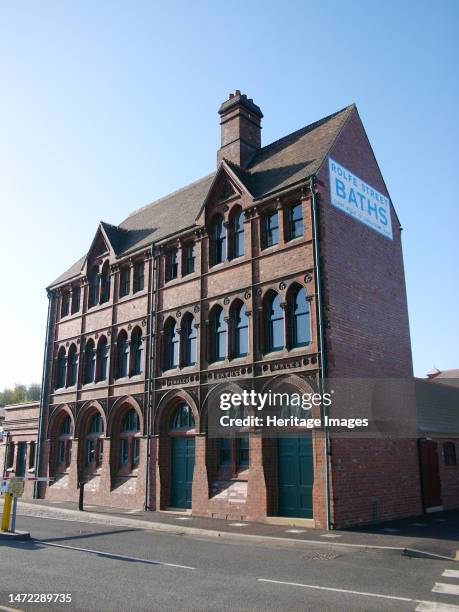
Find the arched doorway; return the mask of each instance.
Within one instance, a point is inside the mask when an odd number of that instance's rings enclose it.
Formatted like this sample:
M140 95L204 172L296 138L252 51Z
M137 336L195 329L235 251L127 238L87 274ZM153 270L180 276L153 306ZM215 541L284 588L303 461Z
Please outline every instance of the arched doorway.
M192 486L195 457L195 421L190 406L185 403L179 403L175 409L171 417L169 429L171 456L171 481L170 506L174 508L189 509L192 505Z
M270 488L274 501L270 509L270 513L279 516L291 518L314 519L314 451L315 437L310 429L292 424L282 428L276 428L277 437L273 437L272 441L267 440L266 459L270 458L276 466L277 476L277 488L275 483L270 483ZM303 396L314 392L313 388L300 377L293 375L281 375L264 387L263 391L272 390L270 414L275 414L289 422L292 416L300 419L320 417L320 408L306 405L303 409Z

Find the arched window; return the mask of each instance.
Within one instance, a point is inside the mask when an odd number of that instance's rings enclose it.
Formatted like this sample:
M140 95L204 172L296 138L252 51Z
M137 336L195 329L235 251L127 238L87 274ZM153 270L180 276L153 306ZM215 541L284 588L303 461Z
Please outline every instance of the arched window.
M211 361L219 361L224 360L227 356L227 324L224 318L224 312L221 307L217 306L212 311L210 319L210 335L211 347L210 345L211 353Z
M264 307L265 335L265 348L266 352L276 351L284 348L285 341L284 338L284 310L281 308L280 297L277 293L273 292L266 297Z
M97 266L94 266L91 270L88 276L88 306L89 308L93 307L98 304L99 300L99 271Z
M69 415L66 415L63 420L59 429L59 434L62 435L66 435L71 434L72 428L71 423L71 419Z
M77 381L78 361L78 357L76 345L72 344L69 349L68 357L67 372L67 385L70 386L76 385Z
M226 258L226 230L223 219L219 214L213 220L210 230L210 262L212 266L223 262Z
M119 449L119 465L123 472L128 472L139 466L140 446L140 441L139 437L140 427L138 413L133 409L129 409L123 418L121 425Z
M310 313L309 302L307 299L305 288L299 287L291 294L289 302L291 338L291 347L299 347L308 345L311 341L310 322Z
M243 303L238 301L231 307L231 314L232 336L233 341L232 352L234 357L242 357L247 355L248 351L248 318L246 313L246 309Z
M91 470L95 468L99 468L102 464L103 460L103 442L102 435L104 431L103 421L100 413L98 411L94 413L89 422L89 426L85 441L85 468Z
M184 431L194 429L195 425L195 422L191 408L185 403L180 403L176 408L171 418L170 425L170 431Z
M56 369L56 382L55 384L56 388L61 388L65 387L66 373L66 357L65 348L61 347L58 353Z
M444 462L446 466L454 466L457 464L455 444L452 442L445 442L443 445Z
M137 413L135 409L130 409L125 415L122 422L121 432L138 432L140 427L139 422L139 418Z
M67 413L63 419L58 429L57 444L57 450L55 462L57 471L63 471L70 465L71 459L71 444L72 426L70 417Z
M242 210L238 207L235 212L231 219L232 258L236 258L242 256L244 253L244 238L243 215Z
M137 326L132 332L131 341L131 375L137 375L142 372L143 360L143 351L142 332Z
M91 419L89 429L89 433L103 433L104 431L104 426L102 417L100 413L96 412Z
M194 324L194 320L191 314L184 315L182 322L183 353L183 366L190 366L196 364L196 352L197 344L196 329Z
M97 351L97 380L99 381L107 379L108 356L109 352L107 340L103 335L98 342Z
M87 342L85 350L85 375L84 380L85 384L94 382L95 372L95 363L96 357L94 343L92 339Z
M117 378L122 378L128 376L129 347L129 345L126 332L124 330L119 333L117 343Z
M165 335L164 333L165 346L164 359L165 369L171 369L179 367L179 358L180 338L175 320L169 319L165 326Z
M100 278L100 304L107 302L110 298L110 275L109 264L107 260L103 266Z

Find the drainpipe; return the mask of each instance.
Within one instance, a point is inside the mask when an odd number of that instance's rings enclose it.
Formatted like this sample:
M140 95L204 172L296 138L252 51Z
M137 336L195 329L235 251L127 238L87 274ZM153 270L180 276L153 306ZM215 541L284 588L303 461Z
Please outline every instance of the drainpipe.
M48 291L48 303L47 322L43 362L42 381L40 399L38 434L35 455L35 473L37 477L40 476L41 468L41 454L44 420L44 415L47 398L48 377L48 358L50 338L50 318L52 299L52 293ZM39 491L39 482L35 480L34 487L33 498L37 500Z
M149 303L150 309L149 318L148 341L148 353L147 400L147 409L146 413L147 427L146 473L145 488L144 511L147 511L149 507L150 485L151 442L151 437L152 430L151 425L152 403L152 388L154 373L154 355L153 338L157 338L153 331L155 317L155 313L157 309L158 278L157 261L155 254L155 246L152 242L151 249L151 254Z
M314 183L315 175L310 178L309 186L311 195L313 219L314 264L317 299L317 308L319 339L320 363L320 375L319 379L320 391L322 398L325 391L326 369L325 342L324 335L323 312L323 302L320 263L319 244L319 236L318 213L317 202L314 187ZM328 412L328 408L322 405L322 417L324 424L324 453L325 475L326 503L326 526L327 530L331 530L330 478L330 470L329 459L330 445L328 425L325 422Z
M8 431L6 433L5 451L4 455L3 472L2 478L5 478L6 474L6 471L9 466L7 466L7 462L9 453L9 446L10 444L9 439L10 435Z

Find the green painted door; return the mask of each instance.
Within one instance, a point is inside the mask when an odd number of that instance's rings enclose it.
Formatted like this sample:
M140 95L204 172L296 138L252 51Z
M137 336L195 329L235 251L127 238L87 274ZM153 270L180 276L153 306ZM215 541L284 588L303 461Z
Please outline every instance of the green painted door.
M18 442L17 459L17 463L16 476L24 477L25 473L26 463L26 459L27 443L23 442Z
M278 511L280 516L308 518L313 518L312 499L313 475L312 438L311 434L297 437L286 437L278 438L278 494L279 498Z
M178 508L191 508L192 500L192 484L194 467L195 449L195 442L194 437L171 437L171 507Z

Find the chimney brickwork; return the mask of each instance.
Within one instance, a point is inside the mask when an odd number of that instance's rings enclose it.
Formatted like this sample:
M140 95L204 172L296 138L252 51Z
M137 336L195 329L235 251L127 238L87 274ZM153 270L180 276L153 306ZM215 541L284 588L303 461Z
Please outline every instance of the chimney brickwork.
M221 118L221 146L217 155L217 165L224 159L234 163L241 167L245 167L255 154L261 147L261 121L263 114L258 106L244 94L238 90L229 95L229 99L222 104L218 112Z

